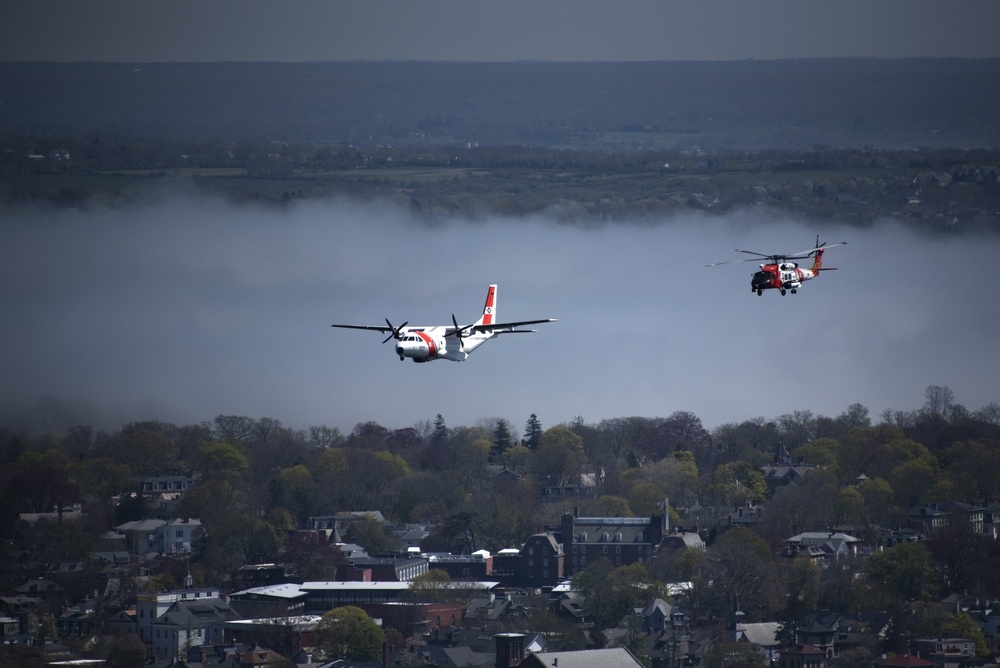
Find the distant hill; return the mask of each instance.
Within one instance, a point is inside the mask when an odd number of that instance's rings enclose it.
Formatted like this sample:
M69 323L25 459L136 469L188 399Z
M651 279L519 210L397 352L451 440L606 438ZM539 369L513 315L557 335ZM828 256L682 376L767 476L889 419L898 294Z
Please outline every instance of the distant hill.
M483 63L373 62L284 64L276 63L0 63L0 133L42 137L103 135L168 137L177 140L265 138L293 142L401 146L522 144L613 151L667 148L741 149L837 147L928 148L994 148L1000 144L1000 59L976 60L946 59L820 59L771 61L600 63Z

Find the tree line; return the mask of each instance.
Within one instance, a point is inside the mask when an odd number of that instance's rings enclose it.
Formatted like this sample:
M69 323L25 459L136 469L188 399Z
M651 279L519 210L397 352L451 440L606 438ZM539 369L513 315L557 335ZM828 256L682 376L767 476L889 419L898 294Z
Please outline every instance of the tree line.
M638 580L661 592L666 582L693 581L690 604L698 615L725 620L736 604L752 619L793 619L808 607L893 610L912 616L911 599L929 604L956 590L986 599L1000 597L997 546L958 521L928 542L896 546L865 560L853 556L822 572L815 564L781 558L785 539L800 532L849 525L858 527L866 544L882 545L900 510L952 500L983 507L1000 499L1000 407L995 402L973 411L956 402L949 387L930 386L923 407L913 411L886 410L875 421L864 406L855 403L833 418L802 411L705 428L695 414L679 410L666 417L619 417L588 424L581 418L546 428L535 413L520 427L503 418L483 418L474 425L449 426L443 415L402 429L361 421L348 434L327 425L294 430L273 419L223 414L200 424L178 425L156 421L132 422L108 432L82 425L59 431L0 430L0 590L9 591L56 560L79 559L87 569L70 594L92 593L100 567L90 557L104 531L151 512L135 488L135 478L157 471L198 472L174 511L180 516L201 518L205 531L192 556L158 561L150 587L179 587L189 569L196 583L224 587L236 582L240 565L281 561L298 580L328 580L344 557L327 541L293 530L305 527L309 517L352 511L379 511L392 523L411 522L430 527L423 551L461 553L519 547L528 536L558 524L561 516L577 506L582 516L649 516L664 512L656 505L668 498L671 525L699 526L709 552L685 551L618 573L608 564L590 566L577 584L590 592L596 618L610 624L634 599L606 583ZM397 539L373 516L354 523L345 538L374 554L389 554L401 548ZM816 466L798 482L781 486L770 485L761 468L780 460ZM540 487L579 484L582 471L593 479L596 493L543 503ZM77 502L87 511L81 522L19 522L19 513L64 511ZM761 523L752 529L730 527L726 517L740 508L767 507ZM912 619L899 630L898 642L930 624L928 619ZM495 475L503 467L516 479Z

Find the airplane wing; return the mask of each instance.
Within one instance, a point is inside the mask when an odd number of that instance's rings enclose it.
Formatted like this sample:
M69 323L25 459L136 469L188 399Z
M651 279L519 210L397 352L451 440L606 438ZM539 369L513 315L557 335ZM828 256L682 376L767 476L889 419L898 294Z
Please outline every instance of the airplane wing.
M372 330L384 333L394 332L395 328L384 326L351 325L341 324L332 324L331 327L346 328L368 330Z
M502 323L495 323L488 325L476 325L472 328L477 332L490 331L502 330L496 333L524 333L538 331L536 330L517 330L516 328L521 326L545 323L558 321L558 319L547 319L533 320Z

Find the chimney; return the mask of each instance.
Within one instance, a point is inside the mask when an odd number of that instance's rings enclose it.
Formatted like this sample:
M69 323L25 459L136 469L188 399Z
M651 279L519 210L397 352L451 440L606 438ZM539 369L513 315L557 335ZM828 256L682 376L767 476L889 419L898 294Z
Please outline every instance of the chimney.
M495 635L496 645L496 668L513 668L520 665L524 657L524 635L517 633L503 633Z

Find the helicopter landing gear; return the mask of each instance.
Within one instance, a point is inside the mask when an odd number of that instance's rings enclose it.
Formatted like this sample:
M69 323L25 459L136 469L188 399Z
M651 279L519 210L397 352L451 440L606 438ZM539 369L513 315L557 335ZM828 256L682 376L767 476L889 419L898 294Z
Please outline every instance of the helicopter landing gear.
M763 290L762 289L758 289L757 288L756 293L758 296L762 296L763 292Z
M780 294L783 296L787 295L786 294L786 290L782 288L781 290L780 288Z
M797 290L795 289L791 289L791 293L793 294L797 294Z

